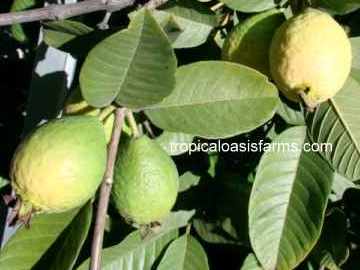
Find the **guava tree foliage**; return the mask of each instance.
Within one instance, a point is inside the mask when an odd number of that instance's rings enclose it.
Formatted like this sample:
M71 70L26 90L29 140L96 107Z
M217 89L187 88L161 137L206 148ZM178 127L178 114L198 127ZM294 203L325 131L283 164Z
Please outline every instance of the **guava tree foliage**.
M0 270L54 269L61 270L84 270L93 267L94 254L101 259L101 269L197 270L218 269L266 270L317 269L359 269L360 217L358 181L360 176L360 37L360 0L193 0L107 1L85 0L78 3L67 1L62 5L50 6L42 1L26 0L0 3L0 18L0 42L1 69L10 66L12 74L17 74L16 66L27 64L28 77L15 79L23 82L23 96L19 109L24 117L21 134L10 128L17 144L40 124L52 119L76 115L92 115L102 121L108 145L108 165L113 161L115 168L108 166L101 188L90 201L78 208L57 213L34 213L28 226L8 222L14 204L2 205ZM291 101L285 97L270 70L269 52L276 29L309 6L332 16L348 35L352 49L351 71L341 90L336 95L309 110L304 102ZM178 179L169 156L175 163L179 178L169 191L159 182L159 192L152 199L154 205L146 205L142 189L131 181L136 174L146 178L156 169L160 178ZM0 191L8 203L13 195L10 173L15 144L7 159L1 159ZM165 194L176 191L178 185L178 194L172 211L159 220L152 220L151 206L157 205L162 216L162 203L174 204ZM317 40L317 53L330 52L322 60L331 64L331 49L340 47ZM127 153L122 152L141 136L152 148L140 145ZM143 215L138 220L152 221L145 224L138 224L126 214L139 209ZM107 206L110 186L118 174L127 180L113 185L115 189ZM295 41L300 48L308 46L307 41L299 38ZM266 151L275 146L285 147L284 151ZM95 241L104 229L103 244ZM297 62L311 61L305 53ZM337 75L328 73L329 81L336 81ZM293 74L309 74L308 70L301 69ZM1 131L6 132L7 125L0 122ZM311 28L328 31L310 23ZM93 248L101 248L101 257ZM79 192L59 189L63 192Z

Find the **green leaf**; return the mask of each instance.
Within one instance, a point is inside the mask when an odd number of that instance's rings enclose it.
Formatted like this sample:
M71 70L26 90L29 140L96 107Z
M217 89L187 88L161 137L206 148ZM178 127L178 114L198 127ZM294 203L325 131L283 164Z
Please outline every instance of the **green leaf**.
M332 256L329 252L323 251L325 252L321 254L321 258L320 265L323 267L327 267L324 269L331 270L341 270L341 268L337 265Z
M332 192L330 195L329 199L333 202L335 202L341 200L343 197L343 195L347 189L354 188L360 188L351 181L341 175L337 173L335 173L334 180L332 186Z
M270 140L271 141L275 139L273 138L275 138L283 131L285 130L281 127L280 129L275 123L274 125L272 125L266 133L266 138ZM286 127L285 128L286 130Z
M320 240L319 241L313 251L311 255L312 260L316 262L321 266L323 266L330 270L341 270L340 266L346 261L349 255L349 249L347 245L347 220L345 213L341 210L335 207L326 218Z
M233 227L229 218L227 218L223 221L217 221L213 222L200 219L196 218L193 222L194 227L196 231L203 240L210 243L219 244L233 244L238 246L239 242L236 238L236 233ZM231 231L231 233L228 232Z
M9 180L6 179L0 176L0 189L4 187L9 184Z
M304 267L300 269L307 270L315 270L319 269L315 267L317 266L315 266L309 261L308 261L304 263Z
M154 17L167 34L174 48L187 48L199 46L206 41L210 33L217 23L215 15L212 11L202 4L191 0L186 0L178 1L174 0L168 2L164 5L161 6L159 10L154 10L153 13Z
M187 190L192 187L197 185L198 184L200 180L200 176L194 174L190 172L186 172L180 176L179 181L180 182L179 187L179 192L182 192Z
M205 186L203 190L197 190L196 197L200 197L199 202L202 207L193 223L197 233L204 240L211 243L232 244L249 246L248 225L248 203L251 189L250 184L246 182L244 175L240 174L227 173L219 175L219 173L209 182L198 186L199 188ZM210 200L207 203L206 199Z
M179 211L173 212L172 211L169 215L162 223L160 228L158 232L164 232L186 226L191 218L195 215L195 210L186 211L182 210Z
M291 125L305 125L305 122L304 113L301 111L300 104L296 103L291 103L287 101L281 101L278 107L277 114L287 123Z
M96 46L91 50L82 67L80 77L80 83L83 96L89 104L95 107L100 107L107 106L115 100L118 104L133 108L139 108L159 102L171 92L175 83L174 76L176 65L176 58L170 43L165 34L147 9L142 11L131 21L129 28L116 33L107 38Z
M264 74L270 76L270 68L268 59L269 57L269 50L272 38L277 29L285 20L284 14L281 11L274 9L267 12L261 13L251 17L243 22L237 25L228 36L225 41L222 52L222 59L239 63L253 68L258 70Z
M276 6L276 1L272 0L250 0L252 1L246 0L222 0L220 1L226 4L226 5L235 10L245 12L259 12L273 8Z
M85 35L91 33L94 29L82 23L77 21L67 20L61 21L56 21L45 23L46 28L43 31L44 38L44 42L50 46L58 48L79 36Z
M190 143L193 141L194 136L189 134L182 133L176 132L170 132L164 131L160 136L155 139L157 143L159 143L164 150L171 156L174 156L182 154L188 152Z
M127 269L136 270L151 269L151 267L162 251L173 239L177 237L177 231L176 229L155 236L149 239L143 240L140 232L136 231L127 236L121 243L113 247L107 248L102 251L102 259L101 270L107 270L114 269L119 270L123 270ZM86 260L77 270L89 270L89 260Z
M251 253L246 257L246 258L240 270L261 270L263 269L259 263L255 255Z
M269 150L262 156L251 193L249 205L249 233L252 246L258 259L265 270L287 270L295 268L302 261L315 245L320 235L333 177L333 172L326 162L317 153L304 151L304 144L308 142L306 135L306 128L300 126L288 129L273 141L273 150Z
M315 0L313 4L315 6L319 8L327 9L329 11L335 14L346 14L355 11L356 9L360 8L360 1L358 0L341 0L343 1L335 0Z
M162 252L165 247L174 239L178 236L178 228L185 226L194 213L193 211L180 211L171 214L164 222L157 234L151 236L144 239L142 238L140 230L135 231L126 237L120 244L103 250L102 255L102 263L101 270L107 270L114 269L119 270L123 270L127 269L136 270L150 269L155 261ZM80 270L89 270L89 258L77 269Z
M219 156L218 153L216 153L210 152L212 153L208 153L208 158L209 164L207 172L211 177L215 177L217 169L217 165L219 160Z
M174 91L161 102L147 109L146 113L152 122L162 129L173 132L181 132L208 138L220 138L229 137L250 131L263 124L274 115L279 100L277 90L273 84L269 82L264 75L248 67L224 61L203 61L183 66L178 69L176 75L176 86Z
M170 269L175 270L208 270L209 268L207 256L204 250L199 242L195 238L190 235L185 235L177 239L172 242L167 249L157 269L158 270L168 270Z
M360 96L359 92L360 88L360 68L358 55L360 55L360 38L352 38L351 41L354 59L353 60L353 69L351 74L342 90L331 100L323 104L316 110L314 114L308 114L306 120L312 140L321 143L332 143L332 151L323 153L323 155L332 165L338 172L347 178L354 181L360 179L360 129L357 118L358 114L356 111L358 106L356 100ZM333 185L337 184L336 180Z
M353 68L359 69L360 71L360 37L355 37L350 39L352 47L352 57L353 55L352 64Z
M89 203L84 206L70 224L56 241L36 265L32 270L41 270L45 269L50 270L56 270L73 269L73 268L78 257L81 249L88 234L90 228L92 217L92 211L93 207L92 203Z
M31 8L35 6L36 4L36 0L14 0L11 7L10 12L17 12L26 10ZM20 42L25 42L27 41L27 37L25 33L21 24L13 24L11 27L11 31L15 39Z
M0 254L0 270L18 270L31 269L51 246L70 223L77 214L78 210L59 214L41 214L33 218L30 228L21 227L11 239L5 245Z
M326 102L322 103L320 107L316 109L315 113L310 113L306 116L306 120L309 132L313 141L319 143L326 143L333 148L321 152L325 159L329 161L335 170L350 180L356 180L360 179L360 134L359 115L360 109L357 102L360 98L360 70L353 69L351 74L342 90L333 98Z

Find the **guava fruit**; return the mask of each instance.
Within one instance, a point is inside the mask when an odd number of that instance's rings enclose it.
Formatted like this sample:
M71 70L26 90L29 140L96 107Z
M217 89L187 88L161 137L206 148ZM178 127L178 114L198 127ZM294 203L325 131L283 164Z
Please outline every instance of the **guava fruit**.
M298 101L303 100L309 109L313 108L319 104L334 96L343 86L350 72L352 59L351 45L345 32L341 26L328 14L312 8L308 8L303 12L293 17L281 25L273 37L270 49L270 67L272 76L279 88L286 97L294 101Z
M274 9L266 12L257 14L242 22L237 24L225 40L222 52L222 58L225 60L242 64L250 67L256 69L266 75L270 75L269 60L269 49L272 38L276 30L285 20L284 13L276 9Z
M168 215L176 200L179 182L177 169L173 161L159 145L154 141L145 136L131 140L121 147L122 149L119 153L116 163L112 196L113 201L120 214L128 221L140 225L147 225L156 222L160 222Z
M49 213L66 211L80 206L90 199L95 193L102 180L105 169L107 156L105 133L101 123L95 116L69 116L59 119L53 120L39 127L22 142L17 149L12 160L11 173L12 186L18 198L18 216L21 221L26 222L33 212L44 212Z

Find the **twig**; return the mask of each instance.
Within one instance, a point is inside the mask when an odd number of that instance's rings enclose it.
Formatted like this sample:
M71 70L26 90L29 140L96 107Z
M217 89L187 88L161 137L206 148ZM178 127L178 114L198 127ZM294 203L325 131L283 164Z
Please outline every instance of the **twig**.
M16 12L4 13L0 14L0 26L10 25L18 23L32 22L36 21L49 20L61 20L80 15L91 13L97 11L102 11L113 12L121 10L134 5L135 0L86 0L81 2L69 4L55 4L49 5L45 7L28 10L24 11ZM169 0L151 0L143 6L150 9L154 9L163 4Z
M90 270L101 270L101 252L103 243L103 239L105 224L105 220L110 197L113 180L115 162L122 128L124 122L125 112L125 108L118 108L115 113L115 117L111 140L108 149L108 154L107 165L100 191L99 199L96 218L93 238L91 250L91 255Z
M105 30L109 29L109 21L111 17L112 13L107 11L102 21L98 24L97 23L97 27L101 30Z
M149 134L151 138L155 138L155 135L151 127L151 125L149 121L147 120L143 123L143 127L144 126L146 130Z
M130 126L133 136L136 138L140 136L140 133L134 116L132 111L130 110L128 110L126 116L126 120L127 118L128 123Z
M222 21L220 25L221 27L225 27L229 21L231 16L229 13L227 13Z
M33 9L25 11L16 12L0 14L0 26L34 21L47 20L60 20L80 15L102 10L118 10L123 9L133 4L135 0L123 0L119 1L113 0L109 0L105 2L101 0L87 0L82 2L67 4L55 4L49 5L45 7Z
M224 3L220 2L216 4L211 7L210 9L215 12L216 11L224 6Z
M98 116L98 118L102 121L103 121L111 114L116 110L116 107L112 105L108 106L101 110L101 111Z
M149 9L154 9L164 4L170 0L151 0L144 5L144 6Z
M298 94L302 103L304 106L307 112L313 112L317 106L317 104L310 100L309 99L307 95L304 91L300 91Z

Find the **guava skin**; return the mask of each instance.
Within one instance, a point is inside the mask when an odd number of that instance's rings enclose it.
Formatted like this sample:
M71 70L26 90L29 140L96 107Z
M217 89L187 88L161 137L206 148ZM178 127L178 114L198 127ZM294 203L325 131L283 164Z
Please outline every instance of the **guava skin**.
M299 95L303 93L302 99L310 106L315 106L333 97L343 86L350 73L352 58L351 44L343 28L328 14L318 10L308 8L302 13L290 19L281 25L274 35L270 49L270 67L272 76L279 88L286 97L293 101L301 101Z
M270 75L269 59L269 52L270 44L276 28L280 26L285 19L283 13L277 9L273 9L266 12L255 15L244 21L243 23L237 24L225 40L222 51L222 58L227 61L236 62L248 66L257 70L268 76Z
M170 212L177 198L179 181L176 167L173 161L157 143L145 136L131 140L124 146L122 146L123 150L119 154L116 163L112 196L113 202L120 213L125 219L138 225L146 225L155 222L161 222Z
M81 206L94 195L102 180L105 170L107 154L105 134L102 124L95 116L69 116L61 119L53 120L39 127L20 144L14 155L11 168L12 186L21 202L20 217L30 211L35 212L63 212Z

